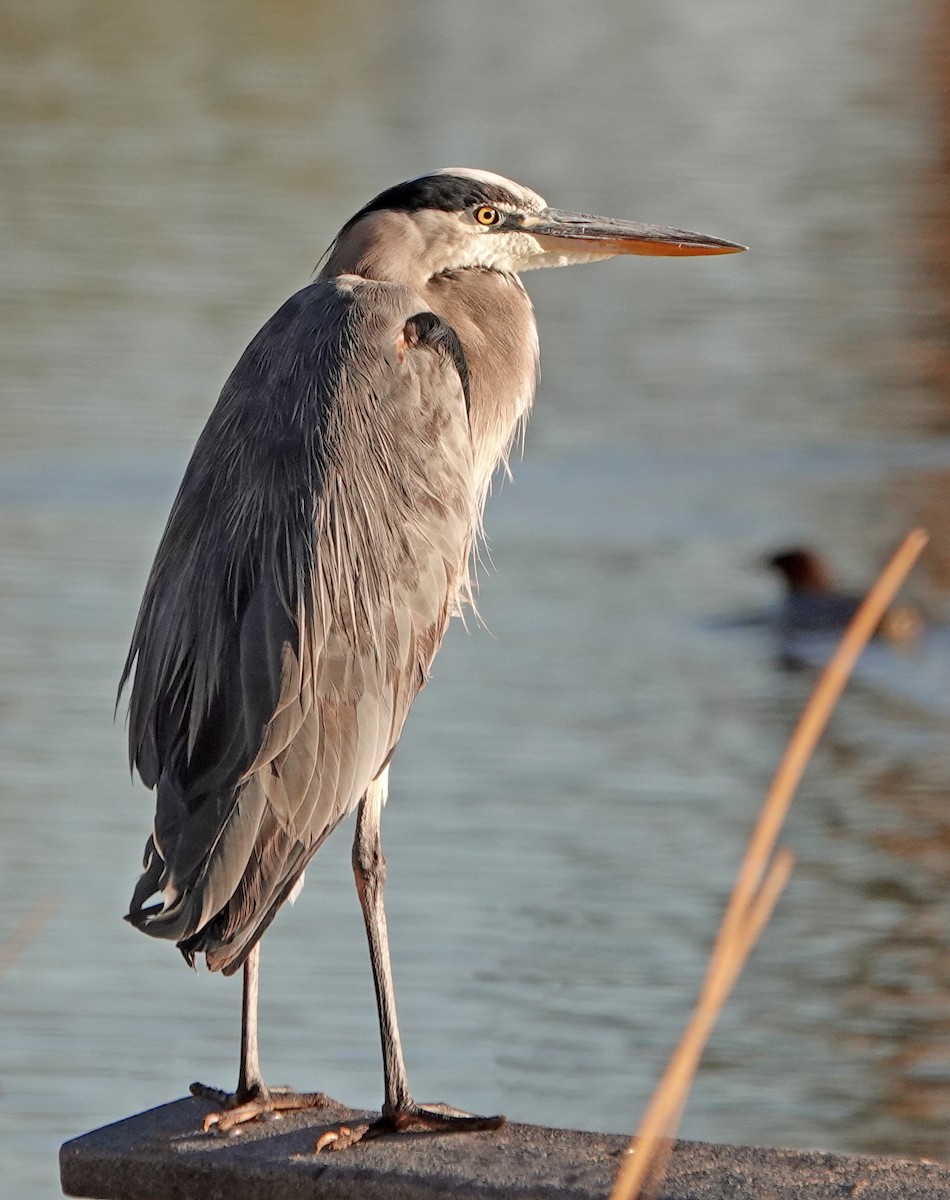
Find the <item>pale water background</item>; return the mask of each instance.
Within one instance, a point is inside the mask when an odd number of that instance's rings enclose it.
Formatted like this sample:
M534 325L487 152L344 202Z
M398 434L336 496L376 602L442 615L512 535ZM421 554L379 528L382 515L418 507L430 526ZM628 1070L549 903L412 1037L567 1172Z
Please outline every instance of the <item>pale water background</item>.
M4 1196L33 1200L58 1194L56 1151L62 1139L183 1094L189 1081L234 1082L239 1018L239 984L186 970L175 952L121 923L151 816L149 795L127 780L122 719L113 724L114 691L150 560L189 451L224 378L254 330L308 275L340 223L380 188L438 165L465 163L509 173L563 206L690 227L750 243L755 253L723 260L625 261L528 277L541 325L544 373L524 460L490 504L493 567L481 591L485 628L453 629L396 757L385 835L397 991L414 1093L524 1120L622 1131L632 1128L687 1014L742 843L810 679L779 673L764 629L723 627L716 618L766 608L775 594L755 559L789 539L817 542L852 582L864 583L908 524L927 516L936 542L909 591L941 614L945 601L950 430L941 397L940 299L925 264L940 116L930 92L926 5L873 0L615 0L599 3L137 3L3 0L0 4L0 941L11 937L33 906L55 893L55 914L0 980L0 1152ZM875 652L841 706L788 824L797 874L715 1037L683 1123L686 1137L950 1157L950 699L950 643L938 627L915 653ZM264 942L263 1051L266 1075L375 1107L382 1090L372 990L344 828L315 859L302 900L281 916Z

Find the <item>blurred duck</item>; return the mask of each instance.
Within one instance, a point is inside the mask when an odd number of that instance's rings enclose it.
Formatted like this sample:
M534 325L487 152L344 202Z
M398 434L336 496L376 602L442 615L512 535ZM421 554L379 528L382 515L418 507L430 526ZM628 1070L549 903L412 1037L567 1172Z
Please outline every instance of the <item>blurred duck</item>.
M842 633L861 604L863 596L839 591L826 564L815 551L802 547L790 547L767 557L765 564L783 576L786 588L777 616L777 628L783 643L783 653L787 656L792 647L792 640L811 636ZM923 629L923 620L920 611L914 605L902 604L889 608L874 635L896 644L904 644L917 638Z

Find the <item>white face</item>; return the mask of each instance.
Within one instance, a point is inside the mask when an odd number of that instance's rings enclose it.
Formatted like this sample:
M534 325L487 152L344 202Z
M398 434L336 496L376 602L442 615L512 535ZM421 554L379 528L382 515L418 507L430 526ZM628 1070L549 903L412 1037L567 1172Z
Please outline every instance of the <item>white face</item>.
M470 178L504 190L511 194L516 203L510 205L500 202L481 207L497 209L502 222L507 215L514 214L526 219L526 227L517 229L500 229L495 225L483 223L479 220L479 211L452 213L428 210L413 215L430 245L444 246L444 270L482 267L515 274L526 270L571 265L602 260L615 256L616 251L593 252L589 247L572 249L568 240L552 249L550 241L546 247L529 232L532 216L541 214L548 206L544 198L525 186L494 173L470 168L444 168L432 173Z

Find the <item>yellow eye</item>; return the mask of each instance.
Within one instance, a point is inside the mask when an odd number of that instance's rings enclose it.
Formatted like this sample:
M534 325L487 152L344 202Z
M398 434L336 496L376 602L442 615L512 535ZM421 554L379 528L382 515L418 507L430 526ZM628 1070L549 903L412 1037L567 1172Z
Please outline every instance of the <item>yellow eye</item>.
M485 205L476 209L474 215L477 222L483 226L493 226L497 224L501 221L501 214L496 208Z

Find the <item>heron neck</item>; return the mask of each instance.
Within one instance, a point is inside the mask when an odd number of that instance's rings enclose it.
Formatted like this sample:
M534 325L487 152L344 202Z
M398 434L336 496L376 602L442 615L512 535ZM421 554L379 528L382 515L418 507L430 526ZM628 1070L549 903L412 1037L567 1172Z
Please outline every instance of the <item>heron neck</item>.
M533 400L538 374L538 341L533 306L518 276L485 269L467 269L433 275L419 291L431 310L455 330L465 352L470 374L470 419L476 462L476 482L480 503L484 503L495 469L506 462L512 445L529 412Z

